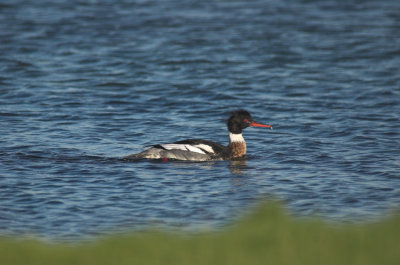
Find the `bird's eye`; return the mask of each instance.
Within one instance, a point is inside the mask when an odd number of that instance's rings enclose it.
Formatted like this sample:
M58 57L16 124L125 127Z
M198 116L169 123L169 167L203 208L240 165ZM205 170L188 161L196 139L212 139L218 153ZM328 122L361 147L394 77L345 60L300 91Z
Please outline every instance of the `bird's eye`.
M245 118L243 121L246 123L251 123Z

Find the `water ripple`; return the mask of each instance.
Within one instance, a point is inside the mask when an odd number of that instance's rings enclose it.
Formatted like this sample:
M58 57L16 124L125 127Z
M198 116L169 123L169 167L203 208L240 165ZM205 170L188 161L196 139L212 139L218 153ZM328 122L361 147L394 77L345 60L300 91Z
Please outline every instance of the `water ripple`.
M330 220L371 220L400 205L399 159L400 129L400 97L398 72L400 39L398 1L370 1L357 5L335 1L311 2L298 1L242 2L197 2L190 0L167 2L142 1L135 3L116 1L112 3L64 1L51 2L39 0L29 4L16 1L1 3L0 28L0 122L0 234L34 234L55 239L70 239L93 236L110 231L142 228L148 225L185 228L220 227L228 223L260 198L280 198L291 212L301 215L319 215ZM249 154L246 161L199 163L127 162L119 159L125 155L140 151L144 145L196 137L227 143L226 119L232 109L247 108L257 121L274 124L274 130L247 129L244 133Z

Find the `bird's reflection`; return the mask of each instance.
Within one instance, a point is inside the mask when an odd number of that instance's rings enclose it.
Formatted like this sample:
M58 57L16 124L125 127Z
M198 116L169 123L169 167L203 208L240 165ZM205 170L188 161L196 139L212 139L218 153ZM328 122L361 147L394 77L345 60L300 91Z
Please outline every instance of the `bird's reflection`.
M245 158L240 159L232 160L231 160L229 165L228 167L232 174L238 175L240 176L244 176L243 170L247 168L247 162Z

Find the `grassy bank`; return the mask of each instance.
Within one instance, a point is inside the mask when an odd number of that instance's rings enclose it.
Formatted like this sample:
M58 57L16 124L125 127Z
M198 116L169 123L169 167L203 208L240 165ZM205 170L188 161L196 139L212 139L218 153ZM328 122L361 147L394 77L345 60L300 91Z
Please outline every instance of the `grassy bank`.
M399 264L400 258L400 216L394 216L375 224L351 225L333 225L317 220L299 220L286 215L277 204L265 204L251 215L245 218L233 227L219 232L199 233L195 235L190 235L161 232L148 232L134 233L121 237L111 237L92 243L82 243L77 245L63 244L49 244L31 240L20 240L0 238L0 264L11 265L38 264L42 265L83 264L88 265L115 264L119 265L128 264L153 265L162 264L183 265L198 264L206 265L263 264L303 264L310 265L315 264L354 265Z

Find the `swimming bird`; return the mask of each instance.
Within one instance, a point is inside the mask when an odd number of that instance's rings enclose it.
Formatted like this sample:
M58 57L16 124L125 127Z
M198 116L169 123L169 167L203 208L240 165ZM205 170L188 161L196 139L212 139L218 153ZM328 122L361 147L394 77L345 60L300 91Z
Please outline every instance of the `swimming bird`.
M171 143L159 144L152 145L149 149L137 154L132 154L123 158L126 160L134 160L143 158L148 159L161 159L167 162L169 159L176 160L205 161L218 160L233 160L243 158L246 154L246 144L241 132L248 127L261 127L272 128L271 125L256 123L248 111L244 110L237 110L232 112L227 122L227 126L229 134L229 144L226 146L207 140L197 139L191 139L183 140Z

